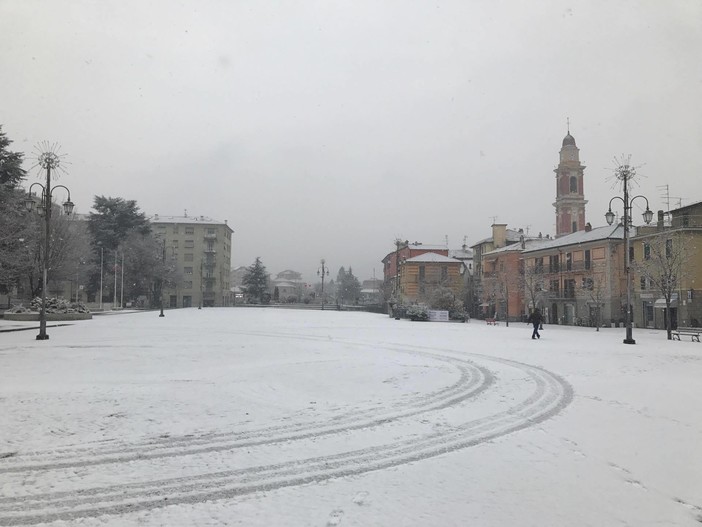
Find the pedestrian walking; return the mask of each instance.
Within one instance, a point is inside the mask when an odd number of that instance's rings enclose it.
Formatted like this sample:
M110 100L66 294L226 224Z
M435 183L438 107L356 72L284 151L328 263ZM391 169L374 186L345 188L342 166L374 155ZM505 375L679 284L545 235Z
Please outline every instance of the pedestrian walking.
M539 328L543 326L541 326L543 319L539 309L535 309L528 317L527 322L533 325L532 339L540 339Z

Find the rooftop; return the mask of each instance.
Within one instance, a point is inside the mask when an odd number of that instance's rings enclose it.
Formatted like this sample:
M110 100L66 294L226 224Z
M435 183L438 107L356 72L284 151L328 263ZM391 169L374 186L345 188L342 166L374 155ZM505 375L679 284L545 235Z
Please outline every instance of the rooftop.
M463 263L457 259L444 256L433 252L429 252L407 259L406 262L414 262L437 263Z
M592 242L600 240L613 239L619 240L623 239L624 232L621 224L595 228L589 231L580 231L554 239L543 240L543 243L530 249L526 249L526 252L580 244Z

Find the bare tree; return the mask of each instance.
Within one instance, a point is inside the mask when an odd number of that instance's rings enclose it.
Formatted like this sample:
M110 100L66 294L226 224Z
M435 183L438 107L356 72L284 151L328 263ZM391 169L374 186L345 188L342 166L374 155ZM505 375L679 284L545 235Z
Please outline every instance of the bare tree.
M644 251L643 258L631 263L634 271L649 281L653 289L657 289L666 301L666 318L665 322L668 340L672 340L671 308L674 294L682 282L687 278L691 256L690 248L692 239L681 232L665 231L644 239Z
M589 275L584 278L582 287L587 297L589 303L594 306L595 310L593 322L598 332L602 324L602 309L605 304L609 292L608 281L604 264L592 264Z
M527 297L533 309L540 309L543 313L544 288L543 268L538 267L535 265L525 265L523 274L519 278L518 286L525 291Z

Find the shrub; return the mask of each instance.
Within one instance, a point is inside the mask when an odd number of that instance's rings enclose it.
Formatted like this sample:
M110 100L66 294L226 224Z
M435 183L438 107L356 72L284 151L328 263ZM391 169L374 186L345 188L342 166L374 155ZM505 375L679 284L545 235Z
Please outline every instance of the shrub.
M425 321L429 319L427 310L423 307L418 305L411 305L406 311L406 315L413 321Z

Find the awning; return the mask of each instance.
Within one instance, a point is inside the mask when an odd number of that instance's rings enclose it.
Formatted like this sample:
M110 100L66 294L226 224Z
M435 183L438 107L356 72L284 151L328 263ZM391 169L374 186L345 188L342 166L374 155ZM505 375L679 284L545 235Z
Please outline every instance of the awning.
M654 308L665 309L666 307L666 300L664 299L657 299L654 304ZM677 301L676 299L672 299L670 305L671 308L677 308Z

